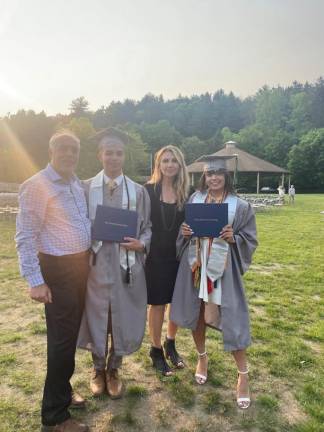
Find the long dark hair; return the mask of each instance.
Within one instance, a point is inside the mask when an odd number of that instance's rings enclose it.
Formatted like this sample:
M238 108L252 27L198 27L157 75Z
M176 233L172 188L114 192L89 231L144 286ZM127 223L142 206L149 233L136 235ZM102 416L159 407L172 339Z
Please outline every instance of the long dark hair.
M224 175L225 180L224 191L224 195L232 194L236 195L236 193L233 186L233 182L232 177L229 171L221 169L222 170L218 170L218 174ZM198 188L200 192L205 192L207 189L205 172L204 171L199 181Z

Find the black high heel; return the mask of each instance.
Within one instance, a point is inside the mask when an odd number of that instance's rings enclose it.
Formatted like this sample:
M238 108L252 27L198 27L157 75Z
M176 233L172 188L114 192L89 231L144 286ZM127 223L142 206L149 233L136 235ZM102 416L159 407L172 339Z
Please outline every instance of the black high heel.
M150 352L149 354L151 358L153 363L153 367L164 376L170 376L172 375L172 371L167 362L164 355L163 348L158 348L151 346Z
M171 362L176 368L181 369L185 367L184 362L180 355L178 353L175 346L175 340L166 338L164 345L165 354L167 359L170 359Z

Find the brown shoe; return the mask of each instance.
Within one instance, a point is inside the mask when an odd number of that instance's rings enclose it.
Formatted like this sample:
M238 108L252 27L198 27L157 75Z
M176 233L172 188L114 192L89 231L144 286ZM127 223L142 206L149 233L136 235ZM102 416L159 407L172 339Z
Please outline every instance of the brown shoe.
M97 397L103 395L105 391L106 387L105 370L103 370L93 369L90 381L90 389L93 395Z
M112 369L109 371L107 371L106 376L106 381L107 391L111 399L117 399L122 397L123 387L123 386L122 382L118 375L118 369Z
M41 431L42 432L89 432L90 430L88 426L70 418L62 423L58 425L54 426L42 426Z
M86 405L86 402L84 398L79 394L73 391L72 392L72 397L71 401L70 408L77 409L84 409Z

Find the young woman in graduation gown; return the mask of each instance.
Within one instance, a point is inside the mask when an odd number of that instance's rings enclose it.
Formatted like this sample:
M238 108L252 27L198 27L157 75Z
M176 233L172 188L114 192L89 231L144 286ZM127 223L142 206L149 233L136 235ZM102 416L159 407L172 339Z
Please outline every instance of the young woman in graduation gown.
M174 146L170 145L159 150L155 158L154 170L151 178L145 187L149 194L151 202L151 211L152 233L150 252L147 258L145 268L148 294L149 314L149 331L151 342L150 356L154 367L165 376L171 375L172 371L164 356L166 356L176 368L184 367L183 361L176 349L175 342L177 327L172 321L168 321L166 338L164 344L164 351L161 342L161 335L166 305L171 302L175 282L179 264L176 258L176 241L180 227L184 220L184 204L188 196L188 176L183 156L180 150Z
M189 201L193 203L228 203L228 224L222 230L219 238L211 239L198 239L192 236L191 228L184 223L177 244L178 255L181 259L173 296L171 307L170 319L179 326L191 329L198 354L198 360L195 377L198 384L203 384L207 381L208 358L205 346L206 322L222 332L224 349L232 353L238 369L237 398L238 407L244 409L249 408L250 402L246 349L251 343L248 311L242 277L249 267L254 252L257 246L256 226L254 213L249 203L237 197L233 191L231 177L226 168L226 161L214 159L206 161L199 190L190 197Z

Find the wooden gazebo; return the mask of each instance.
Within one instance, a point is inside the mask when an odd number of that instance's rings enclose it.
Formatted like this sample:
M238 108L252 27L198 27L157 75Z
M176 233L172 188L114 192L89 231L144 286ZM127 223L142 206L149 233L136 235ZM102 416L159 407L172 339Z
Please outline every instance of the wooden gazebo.
M287 170L250 154L240 149L235 141L229 141L225 143L225 147L212 155L218 156L234 156L228 163L228 169L234 173L237 167L237 172L250 173L256 173L256 184L257 182L256 192L259 193L260 185L260 175L265 174L272 175L272 174L281 176L281 183L284 187L285 175L288 174L288 182L290 188L290 176ZM195 178L195 174L201 175L204 163L195 161L187 167L191 178L191 183L194 184Z

